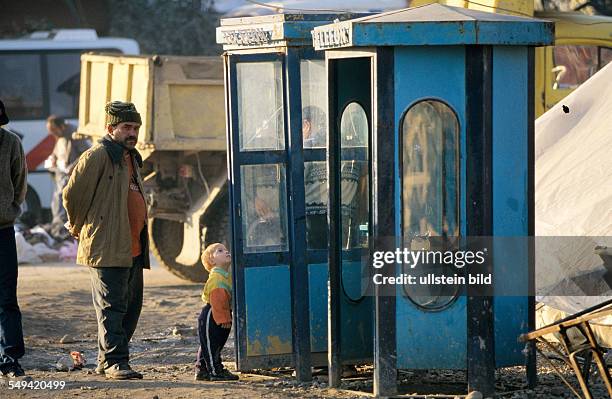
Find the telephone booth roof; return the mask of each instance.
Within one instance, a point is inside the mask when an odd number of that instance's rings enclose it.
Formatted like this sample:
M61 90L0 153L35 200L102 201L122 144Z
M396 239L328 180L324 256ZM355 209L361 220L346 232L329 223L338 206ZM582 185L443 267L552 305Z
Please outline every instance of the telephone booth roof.
M216 29L216 42L223 45L223 50L233 50L255 48L299 46L312 46L311 31L322 24L345 20L370 14L344 13L287 13L253 17L231 18L221 19L221 26Z
M435 45L530 45L535 46L552 44L554 36L554 24L548 21L531 18L491 13L443 5L435 3L419 7L391 11L316 27L312 33L313 43L316 50L350 47Z

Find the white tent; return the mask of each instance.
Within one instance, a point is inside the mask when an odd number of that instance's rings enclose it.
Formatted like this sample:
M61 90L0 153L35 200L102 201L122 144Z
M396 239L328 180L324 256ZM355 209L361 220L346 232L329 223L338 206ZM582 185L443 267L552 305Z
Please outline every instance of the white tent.
M601 70L553 108L536 120L535 127L536 164L535 168L536 200L536 235L559 236L612 236L612 63ZM568 113L563 112L563 106L570 108Z
M539 316L539 324L546 324L564 315L549 308L568 313L574 313L602 302L612 296L612 289L602 291L595 297L592 292L586 292L584 287L602 283L605 272L602 259L594 252L595 246L612 247L612 62L592 77L571 94L538 119L535 124L535 198L536 240L536 286L540 295L539 301L549 306ZM584 275L592 280L582 285L576 283ZM554 294L546 295L546 288L558 287ZM612 331L605 333L610 336L605 342L612 345ZM598 323L612 325L612 318L608 319Z

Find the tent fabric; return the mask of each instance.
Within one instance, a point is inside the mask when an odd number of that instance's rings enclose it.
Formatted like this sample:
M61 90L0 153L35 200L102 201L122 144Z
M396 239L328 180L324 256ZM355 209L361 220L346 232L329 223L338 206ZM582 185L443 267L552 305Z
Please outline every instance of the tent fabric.
M546 317L538 316L538 320L549 322L598 304L612 296L612 288L595 293L585 291L585 287L601 284L602 276L607 272L600 257L593 251L596 246L612 247L612 62L535 121L535 236L558 237L549 239L536 239L536 287L539 301L546 305ZM612 348L612 328L598 336ZM612 316L597 322L598 326L612 326ZM551 291L556 294L547 295Z

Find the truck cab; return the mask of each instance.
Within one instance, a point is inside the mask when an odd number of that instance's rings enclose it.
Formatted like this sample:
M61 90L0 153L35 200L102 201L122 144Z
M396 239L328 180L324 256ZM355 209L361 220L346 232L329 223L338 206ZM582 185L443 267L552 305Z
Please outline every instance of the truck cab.
M55 141L53 136L48 135L46 128L46 118L52 114L63 117L69 122L75 125L78 112L80 77L80 55L88 51L139 54L139 45L133 39L98 37L95 30L88 29L63 29L61 30L35 32L26 37L13 39L0 40L0 98L4 102L11 121L8 128L20 134L26 155L29 173L25 215L30 225L44 220L43 210L49 208L54 187L53 180L48 171L42 168L42 164L52 151Z

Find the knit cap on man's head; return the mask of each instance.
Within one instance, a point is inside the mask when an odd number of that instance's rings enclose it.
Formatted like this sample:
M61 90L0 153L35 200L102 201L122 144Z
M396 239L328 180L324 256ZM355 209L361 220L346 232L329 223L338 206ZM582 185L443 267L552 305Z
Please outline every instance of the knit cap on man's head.
M116 125L123 122L130 122L135 123L142 124L141 117L139 113L138 113L134 104L129 102L116 101L112 101L107 103L105 107L106 117L106 125Z

